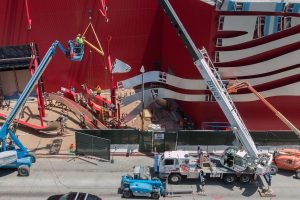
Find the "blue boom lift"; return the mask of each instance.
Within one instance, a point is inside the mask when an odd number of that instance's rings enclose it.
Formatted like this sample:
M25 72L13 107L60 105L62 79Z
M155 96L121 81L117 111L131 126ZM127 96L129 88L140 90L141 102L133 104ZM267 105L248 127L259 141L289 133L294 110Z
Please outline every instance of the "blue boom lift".
M143 166L135 166L134 169L134 175L133 177L129 175L123 176L122 175L121 182L121 186L119 189L119 193L121 193L124 198L130 198L134 196L139 197L143 196L144 197L149 197L153 199L159 199L161 195L162 196L166 196L166 184L157 178L149 179L150 173L148 168Z
M44 57L39 66L35 72L26 86L23 92L17 101L14 107L6 119L0 131L0 168L17 168L19 176L28 176L30 172L30 167L36 160L34 154L30 153L26 147L19 140L14 133L13 123L15 118L17 114L21 109L25 103L27 98L48 65L55 53L57 46L60 48L63 53L73 61L81 61L84 53L83 45L81 46L76 46L73 40L68 42L69 50L66 51L59 41L55 41L51 46ZM7 145L6 141L9 134L10 141Z

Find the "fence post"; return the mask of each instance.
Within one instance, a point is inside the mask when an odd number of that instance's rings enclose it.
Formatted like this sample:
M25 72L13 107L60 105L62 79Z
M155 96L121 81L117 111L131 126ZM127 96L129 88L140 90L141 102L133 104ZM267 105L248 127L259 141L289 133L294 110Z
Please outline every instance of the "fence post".
M151 146L151 151L154 152L154 132L152 130L151 134L152 132L151 136L152 134L151 138L152 136L152 146L151 144L152 148Z
M178 140L178 131L176 131L176 137L175 146L175 150L177 150Z
M92 156L94 156L94 141L93 137L91 137L92 139L92 143L91 141L92 149L91 147L92 151Z

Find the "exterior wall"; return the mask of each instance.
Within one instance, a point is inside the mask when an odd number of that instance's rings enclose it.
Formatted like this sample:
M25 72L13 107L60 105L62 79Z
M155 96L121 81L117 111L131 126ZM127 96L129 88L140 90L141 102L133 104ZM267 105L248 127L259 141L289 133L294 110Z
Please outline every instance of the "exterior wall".
M203 46L210 52L214 50L214 42L212 42L216 31L216 20L215 16L214 7L197 0L191 0L187 1L175 0L176 1L171 1L174 8L186 29L189 34L197 46L200 48ZM162 46L162 61L163 71L185 78L199 79L201 76L196 68L193 63L192 59L179 37L178 37L174 28L170 23L169 19L164 15L163 18ZM205 10L205 13L200 11Z
M98 10L101 0L28 0L30 15L32 22L32 29L28 31L24 1L16 0L2 0L0 8L0 45L14 45L34 42L38 44L41 59L53 41L58 40L64 44L78 34L83 32L89 22L89 14L107 56L108 52L107 37L112 36L110 51L113 60L117 58L129 64L132 68L131 73L114 76L116 80L123 80L138 74L142 64L148 70L164 71L182 78L195 79L200 79L201 76L194 65L190 56L156 0L113 0L107 1L109 23L105 22L104 18ZM265 85L260 91L268 96L271 103L299 128L298 114L300 98L297 90L299 79L293 75L299 75L299 47L296 41L299 35L299 31L291 35L250 47L234 50L220 50L220 60L217 64L222 75L235 78L239 76L251 76L247 78L251 83ZM204 46L213 59L215 53L217 36L221 31L217 30L220 15L226 16L223 29L230 32L241 31L246 31L246 34L233 37L222 38L223 45L228 47L253 41L253 37L257 16L266 11L274 12L281 8L281 1L245 1L235 1L247 3L243 10L249 14L238 16L232 9L232 1L225 1L220 11L215 11L214 7L198 0L172 0L171 2L184 25L198 47ZM43 76L45 83L46 91L58 91L61 86L66 87L75 86L78 91L81 83L86 83L92 88L99 84L103 88L110 88L110 78L106 57L102 57L90 48L86 46L85 55L82 62L72 62L66 59L58 50ZM262 103L252 98L250 94L236 95L236 101L245 101L236 104L248 128L252 130L288 130ZM189 102L177 101L184 111L195 121L200 129L202 122L218 122L227 121L216 102ZM279 21L275 14L268 17L267 37L278 33L274 25ZM291 23L294 27L300 23L299 16L299 9L294 9ZM87 40L95 44L96 40L90 32L86 36ZM12 77L8 75L5 82L12 83ZM265 52L269 52L268 59L256 61L265 57ZM7 93L10 93L13 87L7 86ZM198 93L204 92L204 87L200 87ZM279 71L292 66L296 66L284 71ZM184 90L189 94L194 92Z
M91 19L106 54L108 53L107 37L111 34L112 38L110 48L112 59L118 58L132 66L132 74L139 73L139 69L142 64L147 68L151 68L156 61L160 60L161 32L161 23L160 21L162 13L157 1L123 0L113 0L107 1L109 22L107 24L104 18L98 10L102 1L96 0L32 0L28 1L30 14L32 21L32 27L30 31L27 30L27 22L26 11L24 1L14 0L2 0L0 8L0 46L8 45L25 44L30 42L34 42L38 44L40 57L42 58L52 43L57 39L66 46L68 40L75 38L78 33L82 33L85 29L89 22L89 10L93 19ZM59 90L61 86L67 87L74 86L79 90L81 84L86 83L92 88L99 84L104 88L110 88L110 76L108 70L106 58L104 58L88 47L86 47L85 54L82 62L72 62L65 58L58 49L56 53L49 65L44 74L45 87L47 91L55 91ZM85 38L92 43L96 45L96 40L90 31ZM122 75L118 75L115 79L123 79Z

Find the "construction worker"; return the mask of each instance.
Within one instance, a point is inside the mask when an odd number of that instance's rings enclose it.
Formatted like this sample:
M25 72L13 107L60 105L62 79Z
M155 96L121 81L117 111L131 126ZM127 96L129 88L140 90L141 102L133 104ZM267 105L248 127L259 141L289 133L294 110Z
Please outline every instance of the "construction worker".
M84 42L83 37L81 37L81 33L80 35L79 33L75 39L75 45L78 46L82 46Z
M96 94L100 96L102 91L100 86L98 85L96 88Z

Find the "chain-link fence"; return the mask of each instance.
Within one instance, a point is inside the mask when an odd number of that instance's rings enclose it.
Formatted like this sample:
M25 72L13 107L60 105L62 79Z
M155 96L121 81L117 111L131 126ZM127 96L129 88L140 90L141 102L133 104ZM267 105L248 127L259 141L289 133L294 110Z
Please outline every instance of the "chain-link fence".
M234 134L230 131L221 131L199 130L185 130L170 132L140 132L139 130L131 129L112 129L108 130L83 130L79 131L93 136L107 139L111 141L111 144L118 144L122 145L129 144L133 144L137 145L140 152L162 152L167 151L176 150L177 146L190 145L231 145L235 138ZM286 131L262 131L260 132L251 132L251 136L256 144L265 146L270 145L300 145L300 140L297 135L292 132Z
M98 157L105 160L110 160L110 145L111 143L109 139L107 139L96 136L91 135L87 133L84 133L76 131L75 133L76 149L76 153L80 155L85 155Z

